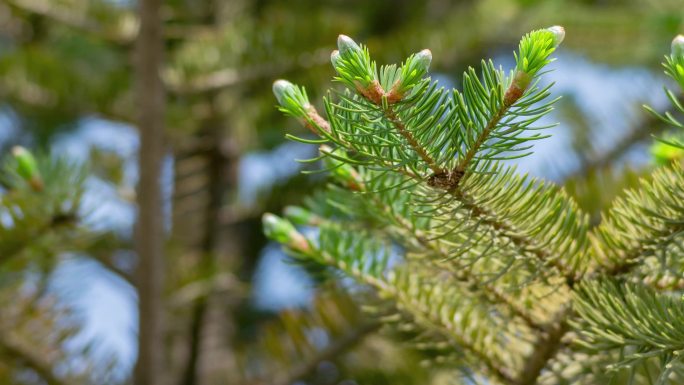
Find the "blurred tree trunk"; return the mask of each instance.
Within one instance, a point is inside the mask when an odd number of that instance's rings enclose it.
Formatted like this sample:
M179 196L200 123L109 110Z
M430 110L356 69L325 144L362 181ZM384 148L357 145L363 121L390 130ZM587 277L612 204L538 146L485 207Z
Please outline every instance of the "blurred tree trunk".
M163 333L162 328L163 309L162 300L164 261L163 253L164 233L160 179L164 150L165 93L160 74L163 52L162 24L160 17L160 4L162 0L141 0L139 4L140 24L136 55L136 80L138 103L138 125L140 132L140 142L139 163L140 177L138 187L138 218L136 239L138 256L137 279L139 310L139 318L138 359L135 370L135 383L139 385L157 385L163 383L162 376Z

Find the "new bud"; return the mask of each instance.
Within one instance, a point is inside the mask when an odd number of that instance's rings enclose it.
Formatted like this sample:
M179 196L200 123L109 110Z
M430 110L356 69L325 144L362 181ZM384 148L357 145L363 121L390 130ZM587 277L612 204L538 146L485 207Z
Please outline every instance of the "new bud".
M428 49L424 49L418 53L415 58L416 62L416 69L425 73L427 73L429 69L432 59L432 52Z
M411 56L407 60L401 68L401 73L400 77L395 83L387 94L387 99L390 104L401 101L411 89L421 82L423 78L427 73L432 59L432 54L430 50L425 49Z
M673 40L671 46L671 55L675 57L684 57L684 35L677 35Z
M565 35L565 29L561 26L553 26L546 29L551 32L554 36L553 41L553 47L557 47L561 44L564 39Z
M309 101L304 89L297 86L286 80L281 79L273 82L273 92L281 108L281 110L293 116L300 118L305 116L307 111L310 107Z
M657 141L651 146L651 153L656 164L661 165L666 165L679 160L684 159L684 149L670 144L665 142ZM671 137L667 139L673 143L682 144L680 145L684 146L684 142L680 142L677 138Z
M43 182L35 159L31 153L23 147L19 146L12 147L12 154L17 163L16 172L36 191L41 191L43 188Z
M293 95L295 86L290 82L286 80L280 79L273 82L273 92L279 104L284 105L285 103L285 98L289 95Z
M331 62L333 66L333 67L337 68L340 62L340 54L338 50L334 50L331 54Z
M347 56L348 54L361 51L360 47L354 40L347 36L342 34L338 36L337 43L339 51L342 56Z
M289 221L272 214L267 213L262 216L262 223L265 235L269 238L289 247L294 250L305 252L309 250L308 241L296 229Z

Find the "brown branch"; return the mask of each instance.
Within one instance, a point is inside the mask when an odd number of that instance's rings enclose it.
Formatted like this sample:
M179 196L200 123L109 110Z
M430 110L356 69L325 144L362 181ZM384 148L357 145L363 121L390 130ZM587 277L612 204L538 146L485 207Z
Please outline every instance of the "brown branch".
M384 114L397 130L402 137L407 141L409 145L420 157L437 176L443 174L447 171L439 166L435 160L427 153L423 147L415 138L412 133L408 130L403 122L395 112L390 104L384 111Z
M465 175L467 167L475 156L482 145L486 142L501 120L512 106L516 102L523 96L525 89L520 88L516 80L520 74L519 71L504 95L503 103L499 109L489 121L472 146L468 150L465 155L454 168L449 176L449 191L456 190L462 179Z
M549 330L547 334L540 336L534 346L532 354L526 358L525 364L522 370L519 378L515 381L515 385L532 385L536 384L538 377L551 359L555 356L561 346L561 341L569 329L567 319L572 312L569 308L563 310L559 313L554 327Z
M465 155L453 169L449 177L450 191L456 190L460 183L460 182L465 175L467 166L468 166L480 148L486 141L510 107L511 105L504 104L490 120L484 130L480 134L473 145L466 153Z

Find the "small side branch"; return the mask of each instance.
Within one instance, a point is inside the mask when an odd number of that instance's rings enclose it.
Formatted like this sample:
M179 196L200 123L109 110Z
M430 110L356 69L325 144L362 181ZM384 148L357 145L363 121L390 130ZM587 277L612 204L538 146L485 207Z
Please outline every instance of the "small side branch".
M548 363L556 354L561 346L562 339L568 331L569 327L567 320L570 314L570 309L564 309L559 314L554 327L545 335L541 336L535 344L533 352L527 359L519 377L514 383L516 385L535 385L539 376Z
M340 338L314 356L297 366L286 376L273 382L274 385L289 385L303 379L307 376L315 371L321 362L333 359L337 357L362 342L364 338L380 329L382 324L378 322L367 322L351 330Z
M391 105L384 109L385 116L393 125L402 137L407 141L409 145L420 157L436 175L440 175L446 173L446 170L439 166L435 160L429 155L425 149L415 138L412 133L408 130L403 122L395 112Z

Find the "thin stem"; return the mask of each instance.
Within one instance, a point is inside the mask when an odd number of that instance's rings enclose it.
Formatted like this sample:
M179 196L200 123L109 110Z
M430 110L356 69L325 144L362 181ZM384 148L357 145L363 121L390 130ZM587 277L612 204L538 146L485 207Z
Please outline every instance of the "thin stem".
M490 120L484 130L478 136L475 142L468 150L465 155L452 170L451 186L451 190L455 190L464 176L468 166L482 145L483 145L510 107L510 105L504 104Z
M427 237L418 229L413 226L403 217L396 214L396 212L380 202L374 195L373 200L378 208L382 209L404 229L407 236L412 237L421 245L425 248L431 250L439 255L443 259L439 261L435 261L438 265L445 268L454 275L457 280L465 282L474 289L482 291L485 298L495 304L499 303L504 305L513 315L520 318L531 328L539 331L543 331L544 327L536 321L520 307L504 294L499 291L494 285L484 283L478 280L467 267L462 267L456 266L452 263L445 263L446 260L453 259L447 253L434 243L429 241Z
M455 190L466 173L467 167L473 159L481 147L487 140L502 119L515 102L516 102L523 96L525 89L521 89L514 80L509 87L504 95L503 101L500 108L488 122L484 129L478 136L474 144L468 150L465 155L452 170L452 175L450 179L451 189Z
M553 259L551 254L534 246L534 241L523 236L517 235L521 233L505 222L491 219L494 215L486 208L476 204L473 199L468 199L464 191L459 188L459 184L463 177L468 164L476 154L477 150L486 140L499 122L503 117L515 100L503 104L501 109L497 113L489 122L473 146L462 160L454 169L449 177L449 193L462 203L471 213L512 241L516 246L526 252L530 252L540 260L545 262L551 260L553 265L562 273L570 287L574 284L575 277L559 260ZM415 139L405 125L389 106L386 110L386 115L400 134L408 141L411 146L421 157L436 175L444 175L446 171L438 166L435 160L431 158Z
M336 258L318 249L313 249L311 253L317 253L320 258L325 263L347 273L358 280L374 287L379 291L389 295L393 297L405 307L410 309L408 314L419 315L424 324L423 326L434 329L439 333L453 340L457 345L477 358L478 362L484 365L487 371L493 375L502 382L508 384L515 384L515 380L512 375L499 365L489 356L483 351L477 348L473 342L468 340L466 336L460 335L453 324L444 324L442 318L433 319L432 314L423 310L420 303L416 303L415 298L410 296L406 297L394 287L388 284L384 281L375 277L364 274L357 269L350 269L348 265L343 262L339 262Z
M430 156L406 127L402 120L399 117L390 104L388 107L383 110L386 118L392 123L402 137L407 141L409 145L420 157L433 172L438 175L444 174L446 170L438 165L436 161Z
M493 219L496 215L483 206L477 204L474 200L469 198L464 191L457 189L452 193L472 215L478 218L481 222L490 226L508 239L517 247L523 251L533 254L539 260L543 262L551 261L552 265L557 268L564 277L569 287L573 286L576 280L575 275L568 271L568 268L557 259L553 259L553 255L545 250L535 246L533 240L525 236L520 235L521 232L514 228L512 225L497 219Z

